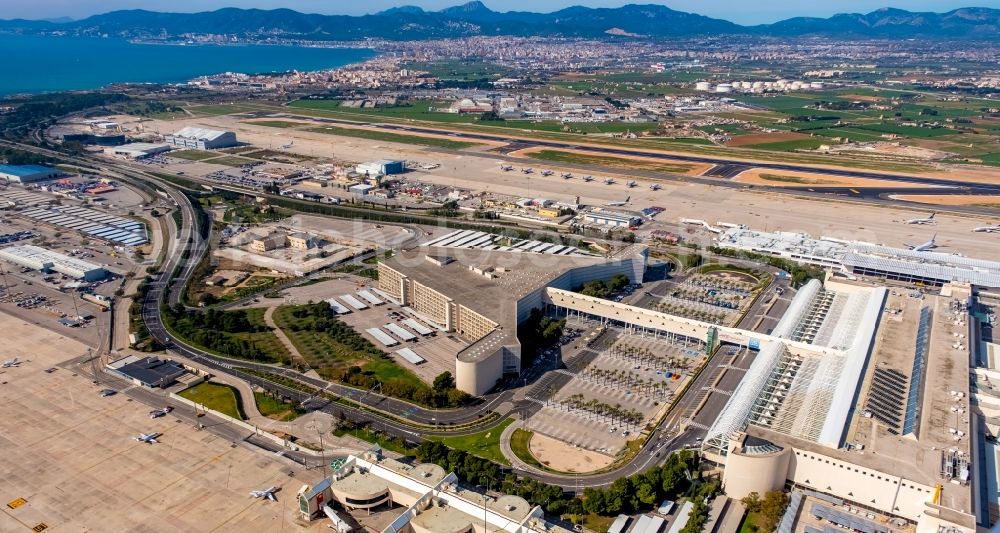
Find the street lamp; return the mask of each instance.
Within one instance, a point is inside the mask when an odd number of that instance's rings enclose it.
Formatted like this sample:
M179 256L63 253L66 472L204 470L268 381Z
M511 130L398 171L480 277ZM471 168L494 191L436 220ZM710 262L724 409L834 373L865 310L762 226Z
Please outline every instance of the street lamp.
M490 477L484 475L480 477L480 485L484 484L484 479L487 490L483 495L484 523L484 532L488 533L488 519L487 502L488 494L490 490L491 484L494 480Z

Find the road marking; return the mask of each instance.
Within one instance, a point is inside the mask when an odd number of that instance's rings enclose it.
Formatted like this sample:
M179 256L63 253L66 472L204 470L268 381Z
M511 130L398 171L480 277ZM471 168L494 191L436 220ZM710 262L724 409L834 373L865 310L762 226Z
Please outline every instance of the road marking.
M27 501L23 498L17 498L7 503L7 507L11 509L15 509L27 503Z

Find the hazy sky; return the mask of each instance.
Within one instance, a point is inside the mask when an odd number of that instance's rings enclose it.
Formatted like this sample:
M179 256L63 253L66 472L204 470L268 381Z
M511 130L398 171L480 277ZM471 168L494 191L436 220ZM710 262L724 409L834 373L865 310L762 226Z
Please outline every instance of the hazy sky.
M674 9L693 12L746 24L766 23L794 16L825 16L846 12L865 12L888 6L917 11L944 11L972 5L990 6L999 0L803 0L791 3L786 0L599 0L483 0L489 7L497 11L522 10L548 12L572 5L584 5L594 7L616 7L628 2L665 4ZM82 18L92 14L115 10L140 8L152 10L189 12L210 10L222 7L270 8L285 7L306 12L355 15L374 12L398 5L418 5L430 11L462 3L466 0L369 0L362 2L339 0L31 0L0 0L0 18L52 18L63 17Z

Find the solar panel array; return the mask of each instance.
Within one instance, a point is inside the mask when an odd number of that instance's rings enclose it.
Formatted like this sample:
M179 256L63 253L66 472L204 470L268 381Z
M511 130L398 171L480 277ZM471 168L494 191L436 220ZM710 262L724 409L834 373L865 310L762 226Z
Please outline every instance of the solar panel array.
M107 241L128 246L142 245L148 242L145 226L140 222L130 219L116 216L80 206L34 207L20 212L19 214L40 222L76 231Z
M922 386L922 379L926 364L931 326L931 312L929 307L923 307L921 310L916 340L914 361L910 379L910 390L907 398L906 411L903 424L903 434L909 434L915 432L919 419L920 410L919 405L920 390Z
M849 513L844 512L814 503L811 508L811 512L815 517L826 520L835 524L851 530L863 533L889 533L889 529L883 525L871 521ZM829 526L825 526L824 532L830 530ZM840 532L840 530L834 529L836 531Z
M803 493L794 490L791 495L789 503L778 525L777 533L792 533L794 529L794 523L803 499Z
M567 246L539 241L516 239L474 230L457 230L424 243L425 246L432 246L452 248L474 249L536 253L555 255L591 255L572 246Z
M907 383L907 377L898 370L886 368L875 368L872 383L868 395L866 410L870 412L872 417L886 425L890 433L899 434L901 425L900 420L902 416Z

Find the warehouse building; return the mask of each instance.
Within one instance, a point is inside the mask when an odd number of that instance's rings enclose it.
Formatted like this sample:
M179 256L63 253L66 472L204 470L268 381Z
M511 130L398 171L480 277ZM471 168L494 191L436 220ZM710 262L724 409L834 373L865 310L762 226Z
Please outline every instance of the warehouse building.
M615 227L631 227L638 226L642 221L641 217L633 213L615 210L611 210L600 208L593 208L583 213L583 221L590 224L596 224Z
M0 165L0 180L17 183L31 183L46 180L56 177L60 174L59 170L49 167L38 165Z
M68 142L78 142L83 144L107 147L112 147L122 145L127 142L126 136L120 133L116 134L110 134L104 135L86 132L80 132L78 133L67 133L62 136L63 141Z
M66 275L78 280L93 281L102 279L107 276L107 271L101 266L32 245L21 245L0 249L0 259L24 268L46 272L55 272Z
M373 177L387 175L400 174L405 171L405 164L403 161L389 160L378 160L376 161L363 163L356 166L355 169L358 174L365 175Z
M151 143L132 143L123 145L105 148L104 153L108 155L121 158L134 160L141 159L169 151L171 149L169 145L165 144Z
M206 150L232 147L238 144L235 132L209 129L189 126L181 129L173 134L165 136L165 142L172 147L186 149L195 149Z
M338 463L331 476L312 486L303 486L296 495L303 520L328 519L334 523L329 528L340 531L351 531L344 517L358 519L365 531L376 531L420 533L499 531L510 533L570 533L567 529L546 521L542 507L530 505L526 500L516 495L486 494L460 484L457 476L432 463L417 464L400 462L383 456L381 449L376 446L362 454L349 456ZM379 527L369 527L363 520L372 515L382 516Z
M469 343L456 355L456 387L472 395L482 395L495 386L504 375L517 375L521 370L521 347L517 335L517 325L527 319L533 309L544 309L543 297L546 287L572 289L590 281L608 279L617 274L625 274L633 283L641 280L645 267L647 250L641 246L629 247L610 257L547 254L528 250L492 250L469 248L460 250L443 247L425 246L418 249L398 253L378 265L378 288L428 321Z

